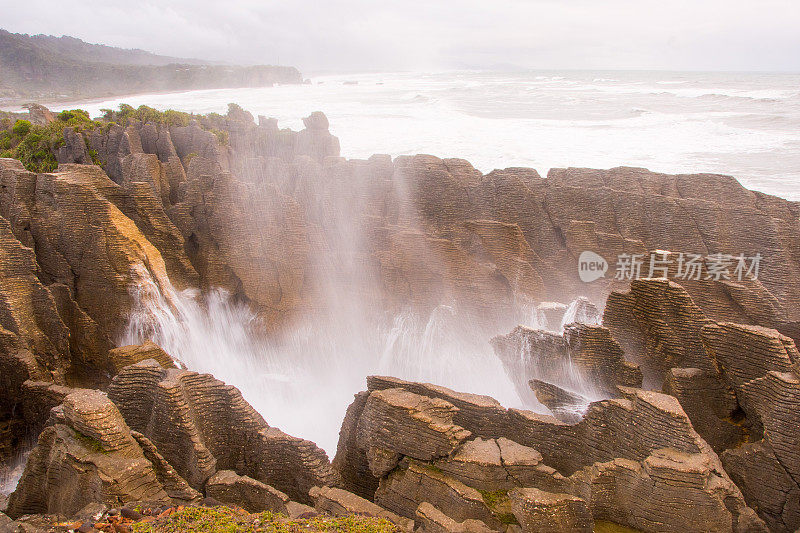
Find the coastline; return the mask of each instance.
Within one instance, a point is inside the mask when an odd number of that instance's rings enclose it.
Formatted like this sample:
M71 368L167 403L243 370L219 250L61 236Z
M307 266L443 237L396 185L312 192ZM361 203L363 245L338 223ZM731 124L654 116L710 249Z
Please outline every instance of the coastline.
M141 91L130 93L109 93L101 95L83 97L71 95L47 99L38 97L22 98L7 101L0 98L0 112L17 113L27 112L22 106L29 103L36 103L49 108L54 107L63 107L67 104L76 106L96 104L109 99L117 99L149 95L158 96L203 91L209 91L231 89L243 89L247 88L258 89L287 85L300 85L304 83L282 83L276 82L271 85L257 86L239 86L159 91Z

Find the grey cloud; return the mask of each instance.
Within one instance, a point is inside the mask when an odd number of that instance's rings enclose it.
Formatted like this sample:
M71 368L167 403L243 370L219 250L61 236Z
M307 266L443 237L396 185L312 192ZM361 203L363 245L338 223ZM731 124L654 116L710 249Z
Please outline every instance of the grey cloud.
M669 2L650 0L576 0L424 1L418 0L377 2L364 0L231 1L189 0L131 2L127 0L57 2L50 0L29 0L23 11L16 0L0 0L1 25L10 31L72 35L88 41L144 49L167 55L205 58L236 63L279 63L296 65L306 72L509 66L519 68L605 68L743 70L800 70L800 4L794 0L673 0Z

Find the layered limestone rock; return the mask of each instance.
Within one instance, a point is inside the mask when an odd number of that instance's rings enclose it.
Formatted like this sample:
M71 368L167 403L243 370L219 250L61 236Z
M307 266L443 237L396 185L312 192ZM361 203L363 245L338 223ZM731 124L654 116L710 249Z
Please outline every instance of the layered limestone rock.
M308 502L308 490L314 486L334 485L337 479L324 452L311 442L287 435L276 428L271 428L251 406L245 402L238 390L217 380L210 375L175 369L164 369L153 359L126 367L113 380L109 388L109 397L118 407L128 425L148 438L163 456L192 487L200 489L214 473L220 470L231 470L278 489L297 501Z
M415 522L418 528L417 531L424 533L488 533L494 531L479 520L469 519L458 522L443 513L428 502L424 502L416 509Z
M444 400L422 396L399 388L375 391L366 401L357 429L356 445L366 451L372 473L378 477L393 469L399 456L408 456L428 461L449 455L457 445L469 437L470 432L452 423L452 416L456 409L453 405Z
M131 345L115 348L109 351L109 358L115 375L125 367L150 359L154 360L163 368L176 368L174 361L162 348L151 341L148 340L143 343L138 345Z
M793 341L775 330L737 324L721 323L704 327L702 333L703 340L731 386L752 428L752 442L725 451L722 455L723 465L740 487L748 502L757 509L764 520L774 531L793 531L800 526L800 455L797 444L800 439L800 417L797 410L800 394L799 353Z
M118 371L110 391L163 492L176 501L192 501L217 470L232 470L308 503L310 487L338 483L364 499L379 497L409 518L421 515L426 527L466 527L470 508L492 528L513 516L510 497L493 498L479 492L531 488L583 498L594 517L648 530L663 528L741 530L760 526L699 434L719 453L747 500L775 530L797 529L794 397L799 357L791 339L800 339L800 205L746 190L731 178L714 175L661 175L641 169L552 169L544 180L532 169L510 168L482 174L465 161L424 155L344 161L324 115L314 112L296 134L233 106L226 116L203 117L185 126L133 121L96 129L87 136L104 168L88 165L85 137L66 131L61 165L55 173L33 174L13 160L0 159L0 381L11 393L0 400L0 459L7 457L44 414L78 387L105 387ZM534 405L538 398L569 424L527 411L505 409L493 399L395 379L373 377L348 410L332 472L319 448L269 427L234 391L208 376L170 368L167 355L152 348L113 348L133 307L159 296L168 308L173 287L225 288L235 301L249 304L275 332L298 315L312 317L330 301L330 285L370 309L427 313L446 302L483 332L509 331L531 309L545 316L548 329L560 330L569 302L582 294L599 303L609 294L602 325L571 325L562 336L519 329L494 341L521 395ZM670 279L681 253L761 256L759 279L685 279L681 286L659 279L579 281L576 258L585 250L601 251L612 264L618 254L657 254L672 261ZM60 421L46 430L48 446L74 448ZM705 518L696 524L683 522L674 502L682 501ZM671 393L679 403L661 394L628 388L642 386ZM657 497L641 498L653 486Z
M541 454L533 448L521 445L509 439L502 437L495 439L483 439L479 437L462 444L450 457L438 460L433 463L435 468L461 482L479 490L490 491L507 490L521 486L536 486L545 487L549 490L562 490L569 486L569 480L549 466L545 465Z
M133 436L113 403L102 392L85 390L68 394L55 423L45 428L40 435L37 445L31 453L19 484L9 500L7 513L14 518L27 514L46 513L71 516L91 502L100 502L114 507L128 501L170 501L157 477L154 468Z
M524 531L577 532L583 532L588 533L594 530L592 516L585 501L575 496L567 494L557 494L545 492L535 488L515 489L509 492L513 511Z
M314 500L315 508L318 512L336 516L344 516L354 514L385 518L402 529L409 532L414 530L413 522L381 507L375 503L342 489L334 487L313 487L308 494Z
M266 511L287 514L286 505L289 501L289 497L285 494L270 486L246 476L241 476L230 470L219 470L206 483L205 490L206 496L225 504L238 506L252 513Z
M334 465L347 483L354 483L359 476L371 479L355 486L370 487L378 480L375 503L410 519L425 501L457 523L474 518L497 530L512 516L527 530L569 530L578 529L591 530L592 519L609 521L644 531L765 531L764 525L725 472L717 455L692 428L692 424L675 397L629 387L619 387L621 398L592 403L583 419L573 426L527 411L504 408L484 397L457 393L441 387L375 376L368 380L369 391L360 394L344 420L342 436ZM435 425L440 436L464 431L462 441L444 456L420 452L439 439L430 433L430 425L410 424L399 426L375 417L366 406L386 404L386 396L407 398L406 406L435 405L449 414ZM364 444L382 442L384 453L377 455ZM405 416L420 419L420 411L408 410ZM373 469L378 456L380 469Z
M791 286L798 273L798 205L745 189L733 177L707 174L681 175L660 174L641 169L623 167L606 170L580 169L553 169L548 173L550 212L556 225L567 219L594 223L593 229L586 237L611 235L620 240L638 240L643 245L636 253L659 250L707 255L718 253L734 255L762 256L762 270L758 278L760 289L749 290L750 301L762 300L758 293L779 301L781 320L797 321L798 290ZM740 307L725 284L712 280L703 280L699 283L687 284L687 290L708 316L715 320L749 321L746 308ZM594 247L584 249L609 251L607 260L613 262L625 245L610 248ZM555 205L566 207L565 201L570 201L568 209L554 209Z
M795 386L800 358L793 339L775 330L754 325L714 321L701 310L683 287L666 280L646 279L632 282L629 292L611 294L607 303L603 322L626 349L626 355L639 362L645 373L645 383L660 387L679 401L695 428L722 458L727 472L743 492L745 499L774 531L792 531L798 527L798 510L791 495L798 493L792 472L792 453L782 458L774 450L772 440L796 441L800 437L792 409L778 407L796 402ZM772 425L769 431L764 424L764 415Z
M159 452L155 445L145 436L135 431L130 432L140 446L145 456L152 463L157 478L172 501L181 504L188 504L195 503L202 498L202 494L198 491L192 488L175 470L172 466Z
M112 374L107 357L107 350L113 346L113 339L121 332L136 301L132 288L148 288L168 295L172 287L161 255L132 220L121 211L112 200L120 194L119 188L96 166L66 165L53 174L35 174L25 171L18 162L3 159L0 163L0 179L4 188L0 198L0 214L7 219L14 236L35 252L36 274L42 284L49 287L62 323L70 328L69 348L61 346L57 349L63 359L71 361L72 382L82 385L99 386L108 382ZM36 297L31 301L41 301L43 297Z
M108 395L96 390L67 388L45 383L26 382L26 388L39 404L45 404L43 397L62 400L61 404L53 408L48 423L31 454L17 489L9 500L8 513L13 517L34 513L47 513L71 516L93 501L114 507L134 501L195 504L204 496L194 487L201 488L209 499L255 511L289 512L289 496L271 485L268 481L286 489L299 500L311 502L310 489L316 487L315 499L338 479L331 469L325 454L312 443L285 434L269 426L241 397L238 391L208 376L177 369L164 369L152 358L125 368L114 378ZM390 514L397 523L410 527L410 522ZM142 345L137 351L146 352L154 347Z
M617 386L642 386L642 375L637 365L627 361L621 347L611 335L608 329L602 326L576 323L566 326L563 335L518 326L508 335L495 337L491 342L495 352L503 363L519 394L531 404L537 403L528 381L535 380L554 385L580 395L596 399L617 394Z
M274 322L283 322L299 309L320 304L317 284L323 275L346 279L335 260L344 235L357 242L353 257L371 286L363 287L355 280L341 281L368 298L388 308L418 307L424 312L444 302L456 301L463 312L511 327L508 316L522 297L534 301L560 299L551 310L583 294L599 302L612 290L624 288L628 281L609 278L585 285L577 278L576 259L585 250L602 251L612 263L618 254L666 250L678 253L761 255L763 268L759 280L687 280L687 289L710 318L775 327L789 335L800 335L798 210L796 204L744 189L732 178L714 175L664 175L627 167L607 170L552 169L544 180L532 169L509 168L483 175L465 161L424 155L399 157L375 156L365 161L339 159L338 140L330 134L327 117L317 111L305 119L304 131L279 130L275 121L261 117L256 125L251 114L234 105L227 114L201 117L187 125L169 124L168 116L146 123L132 120L87 132L88 142L118 188L99 187L160 252L172 280L179 288L199 284L203 287L223 286L237 298L245 298ZM64 139L66 152L84 152L86 140L74 131ZM66 156L64 162L85 162L82 155Z
M469 519L480 520L493 529L500 529L500 523L487 505L479 491L441 473L430 466L411 460L406 467L396 469L382 479L375 495L375 502L379 505L406 517L413 518L420 504L427 502L442 510L446 515L459 522Z
M664 384L663 391L676 397L691 420L694 427L718 453L728 448L736 447L748 438L750 424L744 418L744 414L730 385L718 375L708 373L698 368L673 368Z
M613 292L607 300L603 322L631 360L639 363L646 377L646 386L659 387L668 376L669 370L677 367L698 368L715 376L717 370L705 351L700 335L703 326L712 322L701 310L682 286L666 279L631 280L629 292Z
M289 312L299 306L308 256L309 241L302 211L297 203L268 184L253 184L237 180L228 175L219 176L219 169L210 161L198 156L190 162L185 197L171 208L170 214L183 235L190 244L190 256L200 275L206 288L220 287L241 295L253 303L256 308L273 315Z
M562 422L571 423L575 423L579 422L591 402L588 397L572 392L568 391L550 383L535 379L530 381L529 384L539 402L549 409L553 416Z
M577 278L576 259L584 249L603 251L612 263L618 253L644 253L650 250L696 253L762 254L761 280L687 282L687 289L711 318L758 324L800 335L798 241L798 209L795 204L745 190L731 178L713 175L671 176L628 168L597 171L582 169L553 169L544 180L532 169L509 168L483 175L466 161L422 155L398 157L375 156L365 161L339 159L338 140L330 134L327 118L319 111L306 118L304 131L280 130L274 120L254 117L236 105L227 114L203 117L187 125L135 121L96 129L87 136L107 174L119 187L98 186L160 253L175 286L225 287L235 298L245 299L271 322L283 323L299 310L324 305L321 285L334 278L359 297L391 309L416 308L424 313L445 302L458 302L459 311L509 328L518 302L560 299L549 308L555 310L584 293L599 302L612 290L627 286L625 279L583 284ZM349 263L360 265L357 281L336 262L345 236L355 244ZM65 145L85 149L85 141L69 135ZM685 228L675 221L688 220Z
M0 216L0 385L4 392L0 400L0 462L8 459L19 446L26 434L23 405L23 383L27 380L45 381L64 385L71 368L69 341L69 332L60 317L55 299L38 277L39 271L33 250L25 246L13 235L9 222Z
M703 333L706 327L714 327L714 323L697 305L685 289L676 283L662 279L632 280L629 292L612 292L607 301L603 322L625 349L626 357L639 363L645 376L645 386L660 388L678 399L697 430L717 452L738 445L747 439L752 423L746 420L730 382L720 371L718 363L709 352Z

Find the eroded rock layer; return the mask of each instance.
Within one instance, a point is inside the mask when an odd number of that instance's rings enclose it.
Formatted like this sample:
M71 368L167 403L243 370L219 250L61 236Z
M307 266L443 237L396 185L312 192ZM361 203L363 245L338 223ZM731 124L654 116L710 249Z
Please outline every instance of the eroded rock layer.
M376 483L356 483L355 472L378 482L372 498L378 504L402 516L432 521L430 505L452 521L439 517L436 521L454 524L477 519L490 529L501 530L510 522L518 522L527 531L559 531L592 530L594 520L608 521L643 531L763 531L767 529L725 471L716 453L694 430L689 419L674 396L621 386L621 398L592 403L583 419L574 426L526 411L504 409L487 398L458 393L441 387L375 376L368 380L369 390L356 399L361 408L349 410L334 464L346 486L362 492Z
M287 435L276 428L271 428L264 420L242 397L239 391L209 375L176 369L165 369L152 359L126 367L115 377L109 388L108 396L118 407L128 425L148 438L163 456L190 485L199 490L217 470L232 470L272 486L301 502L307 502L310 487L336 484L337 479L324 452L311 442Z
M40 436L8 512L76 512L82 502L153 498L189 503L208 491L251 508L302 509L300 502L334 513L343 508L391 513L400 527L434 531L500 530L517 521L526 529L582 530L597 519L644 530L793 531L800 527L798 386L800 323L800 205L742 188L733 178L715 175L663 175L640 169L552 169L545 179L532 169L509 168L482 174L465 161L424 155L345 160L322 112L306 117L302 132L279 129L275 121L232 106L228 114L182 125L160 120L65 131L55 173L31 173L16 160L0 159L0 383L7 392L0 400L0 469L28 437ZM428 312L447 303L487 332L511 331L491 343L523 399L550 407L560 419L503 407L494 399L388 377L372 377L347 411L333 468L315 445L271 427L233 389L210 376L176 368L171 356L152 344L117 347L131 316L153 301L170 310L175 289L223 289L257 313L259 333L280 335L296 321L328 313L332 287L367 310ZM670 260L665 276L678 279L681 254L760 256L759 277L655 280L645 264L641 280L607 277L585 284L578 278L577 257L586 250L601 253L611 264L622 253ZM583 324L581 312L566 305L580 295L587 310L605 301L602 324ZM516 327L521 307L542 316L549 332ZM62 475L82 487L71 493L56 478ZM124 472L133 472L142 482L134 488Z
M203 497L257 512L267 510L286 513L291 499L312 503L311 488L337 486L338 480L324 452L313 444L270 427L242 398L238 390L207 375L172 368L164 369L152 358L123 369L113 380L108 394L94 389L75 389L26 381L26 389L43 405L43 398L52 398L59 403L51 408L48 421L30 455L16 490L11 494L6 511L13 519L28 514L75 515L90 503L117 507L133 502L176 504L197 503ZM128 347L132 351L154 351L151 345Z

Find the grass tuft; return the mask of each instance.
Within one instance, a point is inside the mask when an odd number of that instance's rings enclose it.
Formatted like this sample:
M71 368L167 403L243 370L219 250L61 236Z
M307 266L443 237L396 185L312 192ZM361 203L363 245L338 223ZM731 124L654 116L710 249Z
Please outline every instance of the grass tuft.
M133 533L175 533L186 532L209 533L292 533L327 532L350 533L399 533L399 529L386 519L353 515L341 517L331 517L321 516L305 519L292 519L280 514L268 512L252 514L242 510L225 507L206 508L202 507L185 507L162 519L148 522L139 522L133 525Z

